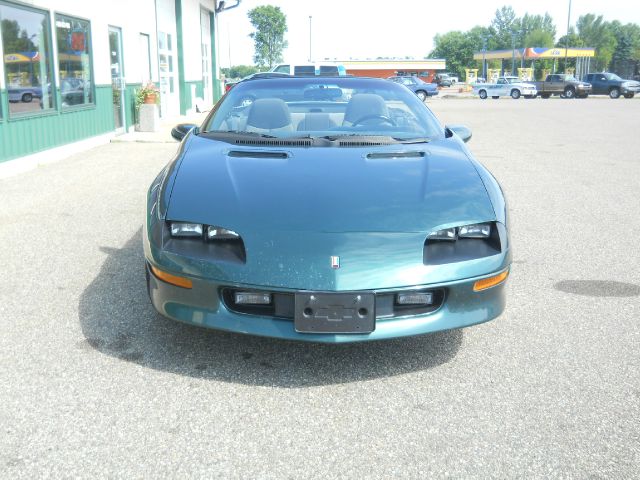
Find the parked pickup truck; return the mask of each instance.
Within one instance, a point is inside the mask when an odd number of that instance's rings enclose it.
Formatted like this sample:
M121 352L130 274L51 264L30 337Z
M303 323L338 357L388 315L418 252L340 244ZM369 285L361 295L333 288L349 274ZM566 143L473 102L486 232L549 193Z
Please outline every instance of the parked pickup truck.
M481 99L485 99L489 96L495 99L499 98L501 96L510 96L514 99L519 99L522 95L526 98L534 98L537 93L536 87L531 83L522 82L518 77L512 76L499 77L496 83L478 83L474 84L473 89L474 93L477 93Z
M544 81L533 82L537 89L537 94L543 98L548 98L553 95L559 95L564 98L585 98L591 93L592 88L589 83L578 81L573 75L565 74L549 74Z
M624 80L617 75L612 73L602 72L604 73L589 73L582 79L592 84L592 94L603 95L608 95L613 99L617 99L622 95L626 98L633 98L636 93L640 93L640 82L632 80Z

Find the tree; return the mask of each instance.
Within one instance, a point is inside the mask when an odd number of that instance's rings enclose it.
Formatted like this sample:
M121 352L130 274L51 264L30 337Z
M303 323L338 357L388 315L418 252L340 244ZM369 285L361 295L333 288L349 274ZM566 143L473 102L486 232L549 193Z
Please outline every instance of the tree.
M596 56L594 59L594 70L606 70L611 62L612 57L617 45L617 41L612 29L611 24L605 21L602 15L596 17L594 14L587 14L579 17L576 24L578 35L586 47L592 47L596 49Z
M473 35L458 31L453 31L443 34L435 34L434 41L435 48L430 54L431 57L446 59L447 70L456 73L459 78L464 78L464 68L473 64L473 53L481 48L481 40Z
M254 41L255 50L254 61L260 68L266 67L270 68L282 60L282 53L288 44L283 35L287 32L286 16L282 12L280 8L272 5L263 5L255 8L248 12L248 16L251 23L256 30L249 35Z
M553 35L549 32L541 29L533 30L526 35L524 39L524 45L527 47L545 47L549 48L554 46L554 39Z
M258 72L258 68L254 66L246 65L239 65L228 68L221 68L221 73L224 74L227 79L232 79L243 78L254 73Z
M532 47L552 47L554 43L556 33L556 29L552 17L546 12L544 16L538 15L530 15L527 12L523 17L517 21L519 28L519 44ZM531 40L537 40L543 43L531 43ZM537 32L535 36L531 36L533 32Z
M516 16L515 12L511 6L504 6L501 8L496 10L494 18L491 23L491 27L495 33L494 37L497 49L510 49L512 45L512 32L518 32L519 28L519 22Z

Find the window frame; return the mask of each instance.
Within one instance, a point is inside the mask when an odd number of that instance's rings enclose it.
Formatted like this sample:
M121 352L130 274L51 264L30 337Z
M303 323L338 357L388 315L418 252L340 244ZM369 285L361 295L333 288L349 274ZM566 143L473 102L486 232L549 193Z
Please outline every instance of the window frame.
M53 11L18 2L7 0L0 0L0 5L32 12L44 15L47 21L48 29L47 40L51 47L49 52L46 52L46 57L51 65L50 80L52 91L57 89L55 58L53 54L55 49L53 45L52 12ZM52 96L52 107L35 111L11 113L9 106L6 108L8 121L55 115L59 114L59 104L56 96ZM2 71L8 106L8 87L4 62L4 46L2 43L2 37L0 31L0 44L2 44L2 49L3 55L0 59L2 59Z
M59 52L57 48L57 30L55 37L55 56L57 61L55 68L57 75L58 84L56 90L56 97L61 113L72 111L87 109L96 109L96 88L93 54L93 36L92 23L90 19L83 17L69 14L59 11L53 11L53 28L57 29L56 23L58 15L70 19L83 21L88 23L89 41L88 51L89 55L89 67L91 78L91 102L78 105L71 105L63 106L60 89L62 85L61 74L59 66Z

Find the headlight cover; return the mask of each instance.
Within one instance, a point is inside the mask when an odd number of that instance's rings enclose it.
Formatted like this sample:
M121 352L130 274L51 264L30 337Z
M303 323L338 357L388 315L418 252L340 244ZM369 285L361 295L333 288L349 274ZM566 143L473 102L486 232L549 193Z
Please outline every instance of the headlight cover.
M216 226L208 226L206 231L207 231L206 239L211 241L220 240L234 240L239 238L239 234L234 231L220 227Z
M474 238L485 239L490 237L491 233L491 223L480 223L478 224L473 224L459 227L455 227L439 230L428 234L428 240L453 241L457 240L457 238Z
M202 224L183 222L170 222L170 232L172 237L202 237L203 233L203 226Z

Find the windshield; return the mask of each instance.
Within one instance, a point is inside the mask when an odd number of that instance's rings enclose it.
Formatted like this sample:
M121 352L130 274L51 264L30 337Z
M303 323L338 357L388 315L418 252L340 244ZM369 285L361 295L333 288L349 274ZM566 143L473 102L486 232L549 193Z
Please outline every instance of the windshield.
M612 80L617 81L622 80L618 75L611 73L606 73L608 74L604 74L607 79L608 80Z
M387 80L349 77L331 77L293 78L289 77L252 80L239 83L222 100L205 123L204 132L250 133L279 138L362 136L385 136L398 140L429 139L443 134L443 129L428 108L419 100L415 94L403 86Z
M510 84L516 83L520 82L520 79L517 77L506 77L507 82Z

